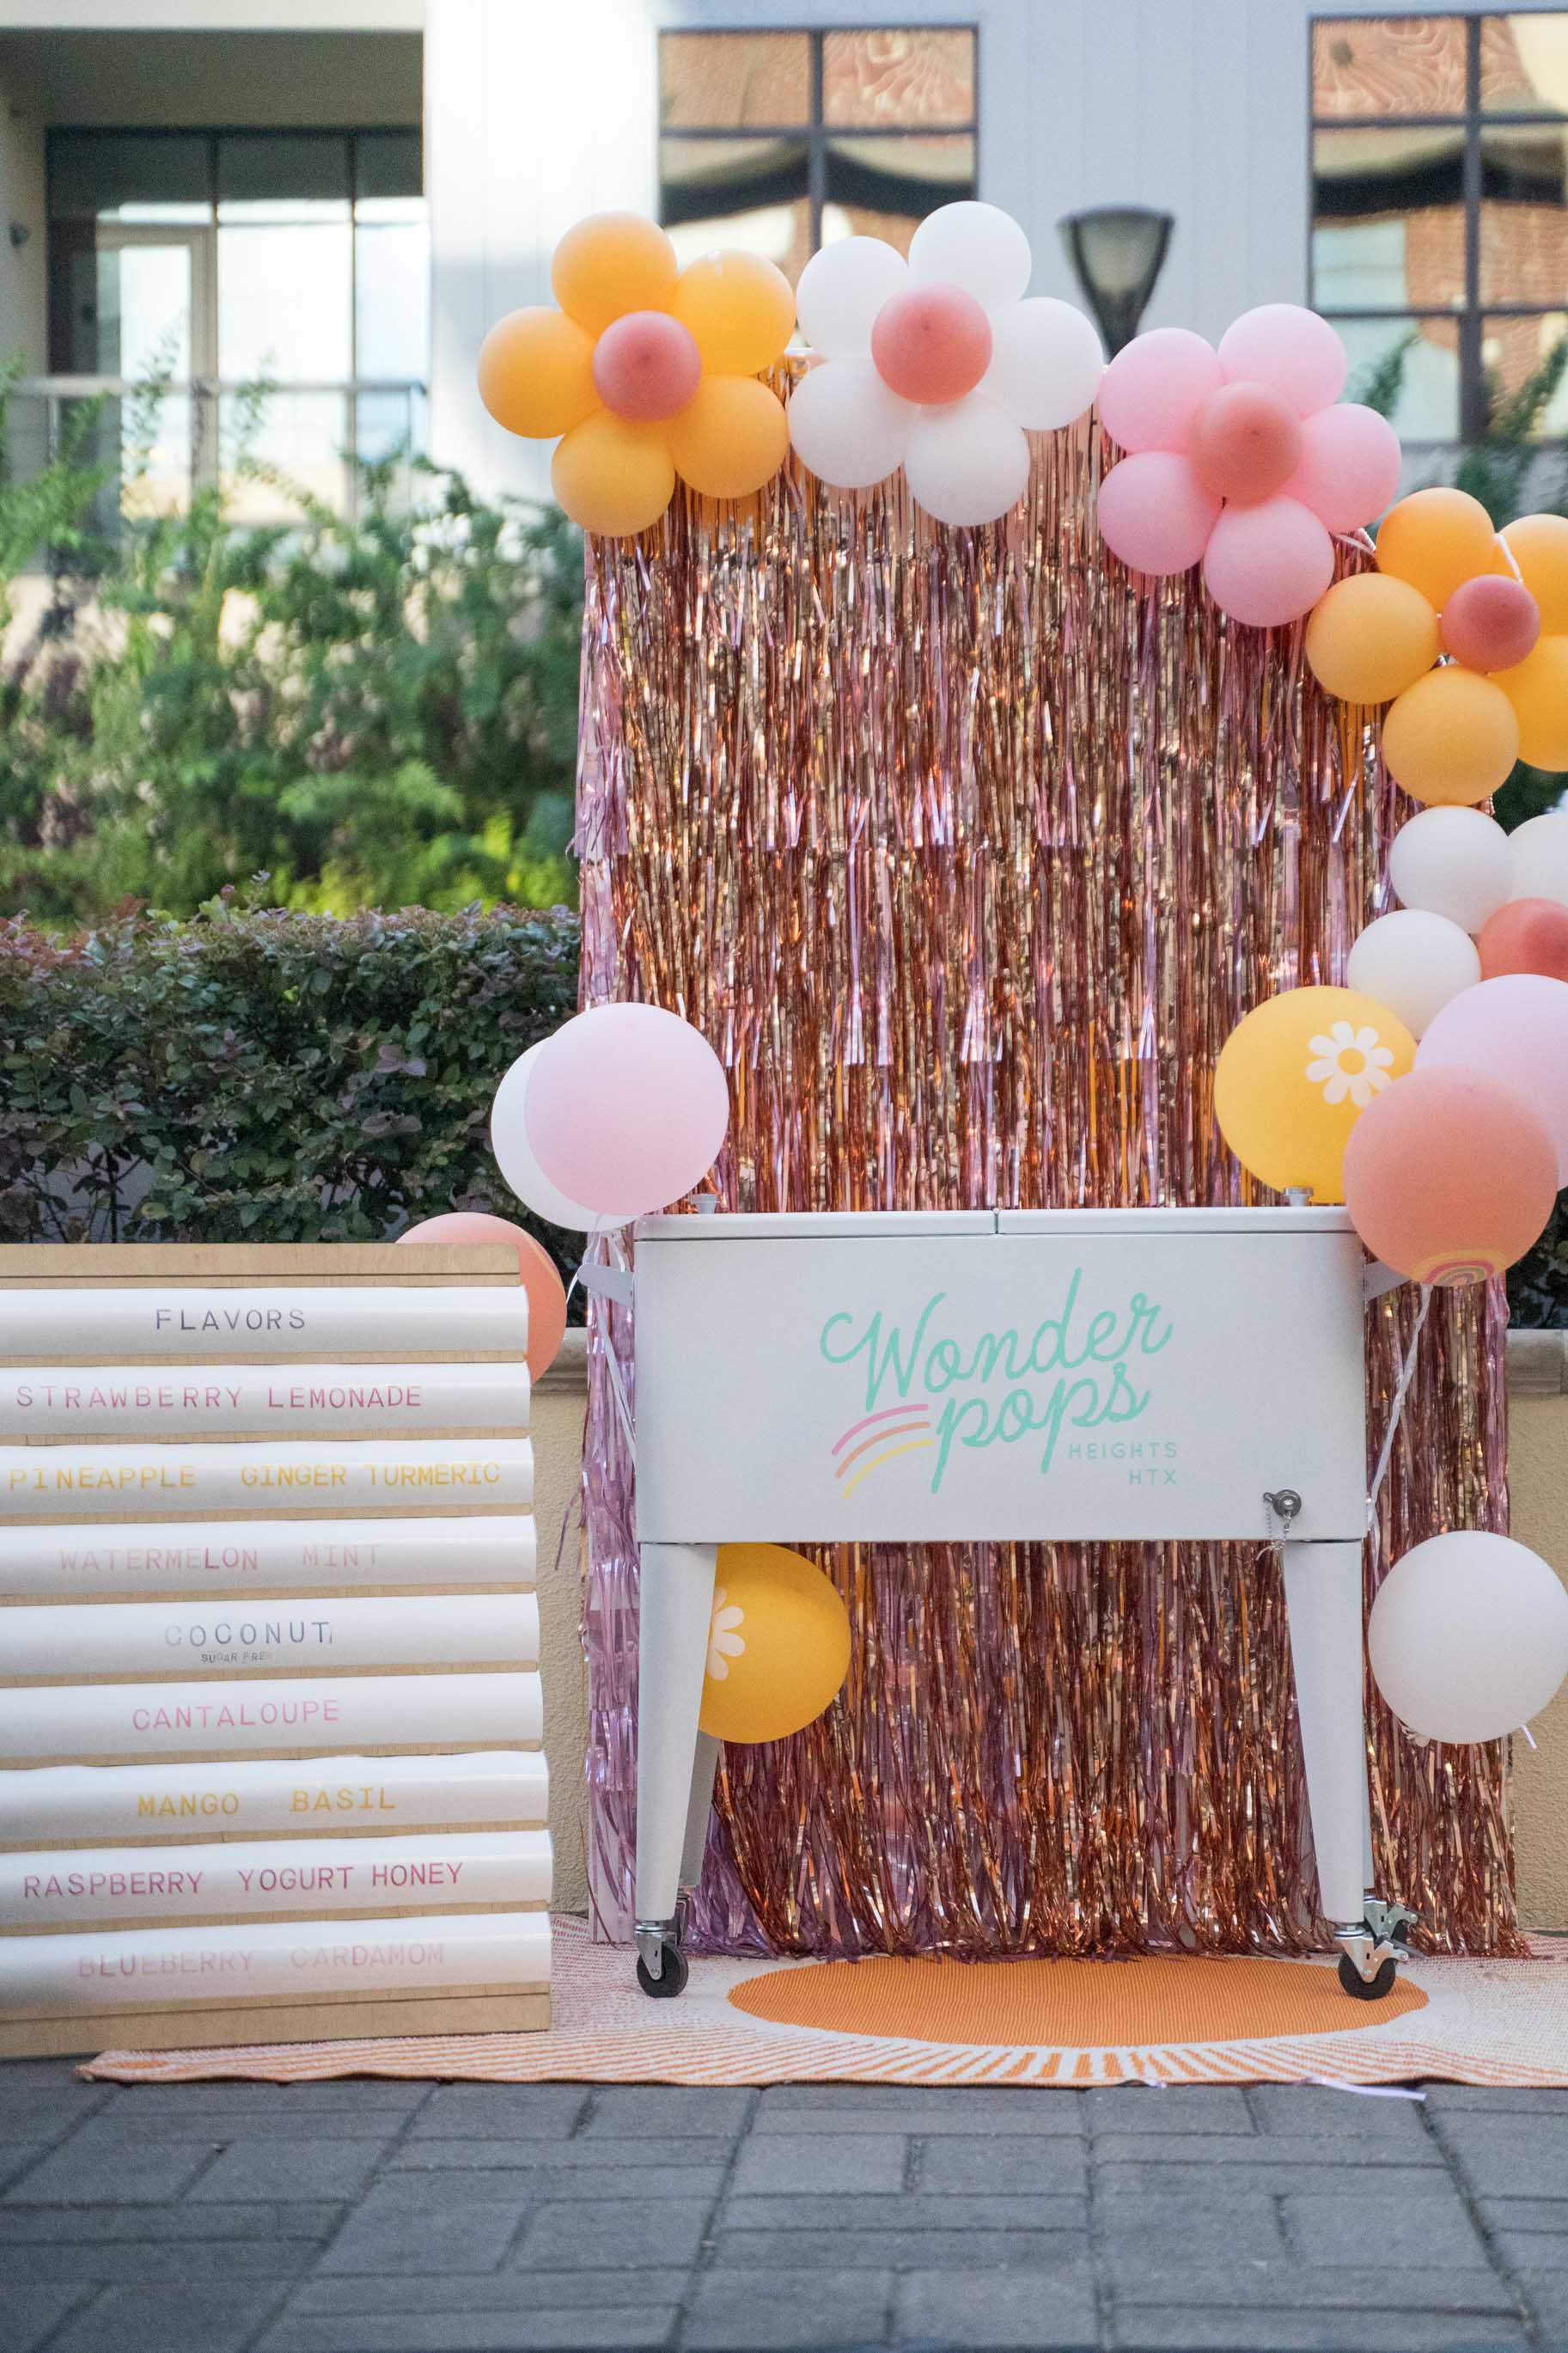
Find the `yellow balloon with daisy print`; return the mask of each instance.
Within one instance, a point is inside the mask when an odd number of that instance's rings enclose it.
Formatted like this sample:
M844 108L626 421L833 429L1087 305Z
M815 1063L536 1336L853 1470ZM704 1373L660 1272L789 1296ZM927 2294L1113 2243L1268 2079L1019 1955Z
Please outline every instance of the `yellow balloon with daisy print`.
M724 1741L759 1743L785 1737L812 1722L828 1706L844 1682L849 1661L849 1620L844 1602L827 1576L801 1555L779 1546L757 1543L720 1546L700 1723L701 1731Z
M1342 1166L1345 1146L1356 1119L1377 1094L1413 1067L1416 1042L1404 1022L1386 1007L1362 993L1342 987L1314 986L1285 991L1251 1011L1229 1036L1215 1071L1215 1109L1221 1133L1243 1166L1264 1185L1281 1191L1303 1188L1320 1204L1343 1201Z

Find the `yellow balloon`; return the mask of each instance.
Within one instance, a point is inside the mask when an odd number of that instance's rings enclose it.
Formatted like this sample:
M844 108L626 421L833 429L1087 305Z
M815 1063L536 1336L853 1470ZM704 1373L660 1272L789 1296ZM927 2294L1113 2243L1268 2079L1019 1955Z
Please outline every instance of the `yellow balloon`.
M630 212L606 212L588 216L568 231L556 247L552 264L552 285L561 308L595 337L615 320L630 311L669 310L677 281L677 259L672 242L656 224Z
M723 1740L752 1744L783 1738L801 1729L823 1713L842 1686L849 1664L850 1637L847 1609L828 1577L797 1553L768 1543L720 1546L700 1723L703 1732Z
M1320 1204L1342 1201L1342 1160L1346 1143L1359 1113L1385 1086L1412 1069L1416 1044L1408 1029L1390 1009L1359 992L1334 987L1305 987L1284 992L1249 1012L1226 1040L1215 1071L1215 1106L1217 1124L1231 1150L1252 1175L1278 1191L1305 1187Z
M1492 674L1492 681L1504 692L1513 708L1519 726L1519 756L1531 765L1550 771L1568 770L1568 635L1543 636L1522 663Z
M1415 799L1426 804L1476 805L1503 786L1519 754L1520 723L1508 696L1494 681L1454 664L1432 670L1396 698L1385 714L1383 728L1384 761L1392 778Z
M1450 487L1435 487L1413 493L1390 508L1377 532L1376 560L1381 572L1411 584L1440 612L1447 596L1466 579L1499 569L1500 558L1494 528L1486 509L1474 497Z
M1344 578L1328 590L1311 613L1305 632L1305 650L1310 668L1328 692L1346 702L1368 705L1388 702L1433 667L1440 651L1437 618L1426 598L1403 580L1371 572Z
M679 476L695 491L713 498L742 498L757 491L779 470L788 448L788 428L784 406L767 386L750 375L705 376L692 400L666 427L670 453Z
M572 429L601 406L592 374L594 342L584 329L556 309L541 307L518 310L499 321L483 339L479 356L477 383L488 413L510 432L529 438L553 438Z
M566 514L584 531L606 536L632 535L649 528L665 512L674 491L674 470L664 427L634 424L601 410L574 427L558 445L552 464L552 482L557 501Z
M1542 513L1521 517L1507 525L1500 536L1516 561L1521 579L1540 605L1543 636L1568 634L1568 516Z
M777 362L788 343L795 322L795 298L786 278L771 261L742 250L721 250L699 259L680 274L671 306L674 316L689 329L698 344L705 370L722 375L755 375Z

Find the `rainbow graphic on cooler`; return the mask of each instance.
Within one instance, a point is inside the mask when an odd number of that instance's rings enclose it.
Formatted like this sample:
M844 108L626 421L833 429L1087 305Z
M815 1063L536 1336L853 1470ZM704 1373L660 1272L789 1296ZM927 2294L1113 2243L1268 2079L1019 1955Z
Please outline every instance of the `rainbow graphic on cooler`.
M842 1494L846 1500L871 1473L902 1454L933 1446L929 1406L903 1405L864 1417L847 1429L832 1448L836 1476L842 1483Z

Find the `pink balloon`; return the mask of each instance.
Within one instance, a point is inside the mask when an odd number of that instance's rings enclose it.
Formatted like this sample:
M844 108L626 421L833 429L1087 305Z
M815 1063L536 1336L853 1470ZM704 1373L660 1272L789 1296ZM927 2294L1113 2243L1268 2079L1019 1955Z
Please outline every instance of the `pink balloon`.
M1549 1131L1557 1155L1560 1184L1568 1184L1568 983L1542 976L1515 973L1484 980L1450 999L1433 1018L1417 1047L1416 1070L1468 1066L1510 1087L1531 1105Z
M1476 1282L1501 1273L1534 1245L1551 1216L1557 1191L1555 1152L1540 1116L1519 1091L1469 1067L1411 1071L1373 1099L1351 1130L1342 1162L1345 1206L1359 1237L1373 1255L1413 1281L1447 1287Z
M1331 532L1346 533L1359 528L1381 514L1395 495L1400 477L1401 448L1396 433L1384 417L1363 405L1337 403L1304 419L1300 459L1284 491L1311 510Z
M1104 430L1127 451L1184 449L1196 413L1222 382L1219 361L1209 343L1190 330L1156 329L1133 339L1111 360L1102 378L1097 404Z
M1450 594L1440 616L1443 648L1460 664L1481 672L1502 670L1522 661L1532 651L1541 634L1542 617L1537 599L1521 582L1503 576L1481 575L1465 582Z
M1254 627L1280 627L1306 614L1331 583L1334 565L1333 544L1321 521L1292 499L1279 495L1256 504L1227 506L1210 536L1205 561L1205 581L1217 606L1237 621Z
M1198 479L1207 490L1226 499L1250 502L1268 498L1282 488L1296 466L1303 444L1300 422L1283 397L1262 385L1237 384L1221 387L1205 402L1194 421L1188 452Z
M993 337L989 317L973 296L955 285L921 283L890 298L879 310L871 333L871 356L879 375L891 390L910 401L926 405L948 404L963 396L979 383L992 361Z
M1221 501L1202 487L1184 456L1152 449L1123 459L1102 479L1098 498L1098 519L1102 539L1114 554L1136 572L1156 576L1184 572L1200 559L1221 512Z
M637 422L658 422L675 416L693 399L701 380L701 356L694 337L683 324L666 313L648 311L626 313L605 329L595 346L592 363L593 382L605 406L617 416Z
M528 1142L545 1177L570 1198L603 1214L654 1211L684 1196L707 1174L723 1142L729 1121L729 1093L724 1071L711 1047L697 1029L670 1011L644 1003L599 1005L570 1019L544 1043L529 1081L523 1113Z
M1218 358L1225 381L1262 383L1283 396L1300 416L1306 417L1335 401L1343 388L1349 364L1343 345L1333 328L1315 312L1294 304L1272 303L1251 310L1234 322L1220 341Z
M526 1356L531 1380L538 1380L558 1354L566 1323L566 1297L560 1275L550 1255L524 1229L509 1220L483 1212L449 1212L421 1221L396 1238L400 1244L458 1245L470 1244L507 1246L518 1256L521 1286L528 1303Z

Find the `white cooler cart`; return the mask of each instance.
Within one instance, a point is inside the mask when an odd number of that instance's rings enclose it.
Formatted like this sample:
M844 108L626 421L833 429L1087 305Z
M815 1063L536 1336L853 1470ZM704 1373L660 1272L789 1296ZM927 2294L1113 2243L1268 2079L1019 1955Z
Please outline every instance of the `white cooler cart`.
M1279 1541L1321 1909L1338 1926L1346 1992L1374 2000L1390 1989L1413 1914L1373 1896L1363 1703L1362 1547L1367 1524L1363 1250L1342 1208L1276 1208L671 1216L640 1223L636 1244L637 1509L641 1560L637 1888L637 1978L647 1994L669 1999L685 1988L684 1898L700 1870L718 1748L698 1727L719 1544L1044 1540Z

